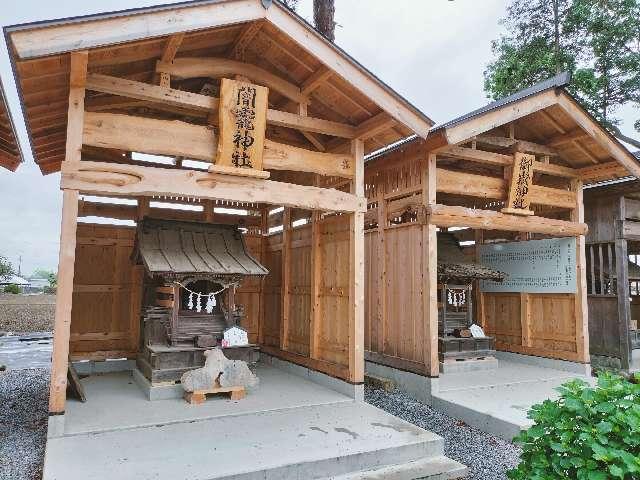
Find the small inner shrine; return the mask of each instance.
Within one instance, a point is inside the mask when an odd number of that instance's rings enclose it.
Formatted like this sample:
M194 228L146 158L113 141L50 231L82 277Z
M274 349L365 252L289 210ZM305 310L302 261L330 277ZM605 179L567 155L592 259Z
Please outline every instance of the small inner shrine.
M134 260L144 265L145 271L140 350L137 361L140 370L151 383L178 381L184 372L205 365L204 351L215 346L221 347L228 358L249 361L257 361L257 346L248 343L240 325L244 315L244 307L235 303L235 291L245 277L252 276L264 277L269 272L247 250L240 229L234 226L146 218L138 224L134 252ZM241 337L239 341L227 341L225 333Z

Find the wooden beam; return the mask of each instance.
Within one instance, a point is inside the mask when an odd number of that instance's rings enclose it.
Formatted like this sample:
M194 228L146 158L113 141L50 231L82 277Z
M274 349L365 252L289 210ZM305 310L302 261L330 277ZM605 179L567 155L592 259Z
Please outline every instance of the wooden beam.
M191 170L161 169L136 165L123 165L100 162L84 161L69 167L63 164L61 187L65 188L79 190L87 194L94 194L136 196L170 196L271 204L326 211L349 212L366 210L366 200L358 196L332 189L298 185L274 181L199 172Z
M617 162L609 162L596 165L585 167L579 169L580 177L583 183L591 183L600 182L604 180L610 180L617 178L629 177L631 174L625 167Z
M301 92L304 96L308 96L332 75L333 72L326 67L322 66L314 72L302 83L301 88Z
M550 139L546 144L551 147L556 147L571 143L577 140L588 138L589 136L586 131L581 128L577 128L567 133L561 133L550 138Z
M216 112L220 103L218 98L189 92L127 79L94 73L90 73L87 77L86 89L90 90L144 101L161 103L166 105L191 109L204 112Z
M507 200L507 183L503 178L491 177L437 168L437 191L445 193L482 198L502 200ZM538 205L544 205L570 209L574 208L576 199L574 192L538 185L531 185L530 194L531 203Z
M299 87L285 79L255 65L225 58L203 57L185 57L176 59L170 63L159 61L155 70L160 73L167 73L178 78L194 78L201 77L218 78L241 75L251 79L253 83L265 86L298 103L306 103L306 98L301 92Z
M430 376L435 377L439 375L438 342L437 272L437 257L438 253L436 225L428 219L422 228L422 256L423 282L422 286L423 326L423 356L426 370ZM436 165L436 155L428 152L422 175L422 202L425 208L429 209L436 205L436 187L439 175Z
M99 74L89 74L87 80L87 89L94 91L120 96L173 107L193 110L211 115L216 113L219 107L219 98L188 92L121 78ZM351 139L356 137L356 128L351 125L307 116L268 108L267 115L267 122L272 125L296 129L303 131L317 133ZM119 100L115 99L114 108L119 108L140 105L136 102L132 103L127 100L118 104Z
M318 136L311 132L302 130L302 133L305 138L316 147L316 149L323 152L326 151L326 148L322 141L318 137ZM298 114L301 116L306 117L308 112L308 104L304 103L300 103L298 106Z
M55 23L51 25L40 25L36 28L15 30L8 33L17 55L22 59L58 54L67 52L123 43L175 34L181 32L214 28L261 19L265 17L265 9L260 3L252 0L235 1L232 9L228 4L216 2L203 4L192 4L187 6L170 8L162 7L145 9L128 16L118 15L102 15L92 19L85 19L81 22L70 21Z
M357 383L364 382L364 211L350 214L349 247L349 315L348 319L349 343L348 355L350 380ZM351 147L352 160L355 165L355 175L350 185L351 194L359 198L364 198L364 142L360 140L353 140Z
M449 146L438 150L438 155L461 159L474 162L505 167L513 166L513 156L507 155L470 148L455 146ZM535 161L533 167L535 172L566 178L576 178L580 175L576 169L559 165Z
M640 178L640 164L636 158L599 124L592 119L585 110L581 107L567 94L564 92L558 95L559 104L573 119L583 129L589 134L589 136L613 157L617 161L624 166L635 176Z
M503 106L489 111L483 114L476 116L452 126L446 128L446 136L449 144L457 144L462 142L469 141L474 137L484 133L550 106L558 103L557 95L552 89Z
M554 148L532 142L510 138L486 135L480 135L475 137L476 143L504 148L512 148L517 147L518 151L525 153L540 155L557 156L558 152Z
M54 332L49 403L49 414L63 414L65 410L71 315L73 300L73 287L76 241L78 201L78 191L64 189L63 194L63 199L57 288L55 314Z
M214 163L217 153L217 142L211 128L175 120L171 121L117 114L86 112L84 129L83 144L91 146L160 155L191 158ZM354 175L354 166L349 155L315 152L266 140L263 156L263 168L268 169L301 171L350 178Z
M586 224L582 223L545 218L546 217L530 216L526 217L499 213L494 211L437 204L428 207L429 222L442 227L451 227L456 226L492 230L504 230L508 231L538 233L566 237L585 235L588 228Z
M180 31L180 33L170 36L164 49L163 53L161 57L161 61L166 62L171 62L173 61L182 42L186 33ZM170 87L170 75L165 73L161 73L159 82L160 86L165 87Z
M65 161L70 162L79 162L81 157L84 115L85 87L87 75L88 53L86 50L81 52L76 52L71 55L70 68L70 77L69 82L70 86L68 107L66 145Z
M363 122L356 127L355 132L355 137L363 140L367 140L388 130L396 125L397 121L385 112L383 112Z
M589 363L590 359L589 348L589 321L586 270L587 270L585 246L585 234L576 236L576 282L575 307L575 325L577 354L583 363ZM578 223L584 223L583 183L579 180L575 180L571 182L571 188L576 196L575 206L571 213L571 221Z
M309 132L317 133L349 139L356 138L357 134L356 127L346 124L331 121L277 110L269 109L267 113L267 122L272 125L287 127Z

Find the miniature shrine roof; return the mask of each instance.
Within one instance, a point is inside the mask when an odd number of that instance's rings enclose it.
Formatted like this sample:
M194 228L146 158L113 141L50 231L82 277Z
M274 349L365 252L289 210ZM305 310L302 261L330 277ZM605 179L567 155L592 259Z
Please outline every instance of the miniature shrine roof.
M236 226L144 218L139 224L136 239L136 255L142 262L149 273L154 276L161 276L174 278L195 277L201 278L246 275L268 275L268 270L263 266L248 252L241 233Z
M470 282L474 280L487 280L502 281L506 277L505 273L498 271L476 263L470 262L466 257L454 235L447 232L437 232L438 256L438 277L443 281L451 281Z

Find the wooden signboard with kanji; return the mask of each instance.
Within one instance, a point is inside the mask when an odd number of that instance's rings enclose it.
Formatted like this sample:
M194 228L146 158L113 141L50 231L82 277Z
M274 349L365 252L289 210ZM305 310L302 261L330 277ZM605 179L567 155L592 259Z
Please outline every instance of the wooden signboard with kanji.
M516 152L514 155L514 160L506 208L501 209L503 213L507 213L523 215L533 215L534 212L529 209L530 205L530 194L533 177L533 166L535 159L533 155Z
M252 169L258 172L262 171L262 165L265 135L268 92L268 88L241 81L222 78L220 92L219 117L219 140L215 166L232 173L233 169Z

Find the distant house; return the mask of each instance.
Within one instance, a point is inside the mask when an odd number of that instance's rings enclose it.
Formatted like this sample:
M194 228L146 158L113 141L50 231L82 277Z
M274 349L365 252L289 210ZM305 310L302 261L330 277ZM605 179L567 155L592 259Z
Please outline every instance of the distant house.
M23 292L30 287L30 282L19 276L15 275L12 275L4 278L0 278L0 291L4 290L5 286L14 284L19 286L22 292Z

